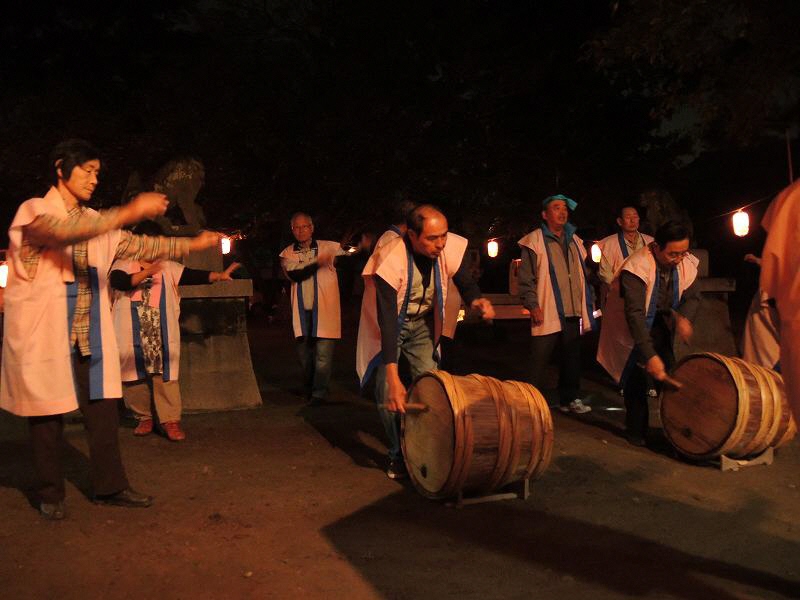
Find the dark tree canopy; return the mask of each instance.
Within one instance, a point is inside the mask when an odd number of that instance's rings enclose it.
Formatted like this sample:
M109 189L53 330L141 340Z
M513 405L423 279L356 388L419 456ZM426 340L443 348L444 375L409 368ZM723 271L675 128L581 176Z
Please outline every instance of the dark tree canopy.
M633 202L644 189L666 189L696 218L706 218L735 202L775 190L785 179L784 144L762 137L766 130L784 128L796 113L797 44L792 43L798 3L782 0L773 2L629 1L612 7L604 0L567 0L555 3L455 0L388 3L360 0L181 1L165 3L146 0L135 3L56 4L47 8L22 3L0 23L0 147L2 216L7 223L21 199L44 192L47 152L61 138L78 136L93 140L104 152L104 170L98 198L105 205L119 202L131 187L150 185L159 168L176 157L195 156L205 165L205 184L198 198L211 225L245 228L271 252L289 236L287 217L298 208L313 213L320 233L332 238L363 228L382 228L389 208L402 198L439 203L451 217L452 228L479 239L492 235L517 236L537 222L542 197L565 192L581 203L574 220L591 235L608 234L618 205ZM692 136L654 136L658 124L687 110L699 116ZM679 170L682 156L696 156L697 143L708 152L689 166Z
M610 25L590 42L589 56L616 87L651 102L658 131L666 136L690 138L694 153L727 145L748 146L759 143L767 135L783 135L786 129L796 129L800 115L800 42L797 37L797 26L800 21L800 4L794 0L696 0L689 2L678 0L627 0L613 3Z

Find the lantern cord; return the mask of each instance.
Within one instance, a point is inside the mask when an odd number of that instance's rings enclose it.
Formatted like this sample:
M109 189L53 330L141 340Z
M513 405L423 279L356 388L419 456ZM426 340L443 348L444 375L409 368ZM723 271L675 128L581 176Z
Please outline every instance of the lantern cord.
M765 196L754 201L748 204L738 208L723 213L707 219L709 221L719 218L727 216L746 209L767 200L770 200L776 196L778 192Z

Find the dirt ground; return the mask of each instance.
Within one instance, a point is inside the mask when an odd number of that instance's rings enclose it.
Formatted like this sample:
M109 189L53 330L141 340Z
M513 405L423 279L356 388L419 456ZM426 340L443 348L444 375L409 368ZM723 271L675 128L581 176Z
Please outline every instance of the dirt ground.
M703 600L800 597L800 449L796 440L780 451L773 465L726 472L677 460L665 446L655 450L630 447L620 436L620 399L588 362L584 388L595 411L578 419L555 413L555 455L549 470L533 485L531 498L453 508L421 497L411 486L389 481L382 470L385 447L374 408L367 397L359 397L353 370L353 340L345 338L339 347L330 404L306 409L297 391L299 373L285 324L269 325L261 317L250 324L252 353L265 405L255 410L185 416L188 441L176 445L157 435L135 439L128 428L119 432L128 473L134 488L157 496L151 509L130 510L90 504L85 439L79 425L68 428L68 518L61 522L44 522L30 504L31 462L23 423L4 415L0 421L0 598L171 598L675 598ZM523 323L505 322L490 328L468 330L450 354L450 368L457 373L476 371L502 378L524 378L529 335Z

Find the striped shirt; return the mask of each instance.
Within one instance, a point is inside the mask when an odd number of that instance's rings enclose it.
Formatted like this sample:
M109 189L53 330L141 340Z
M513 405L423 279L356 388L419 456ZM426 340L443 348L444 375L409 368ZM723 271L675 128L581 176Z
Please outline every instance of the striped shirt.
M29 277L35 276L42 251L48 247L73 246L73 269L78 290L73 317L70 344L77 347L83 356L91 355L89 343L90 317L92 294L89 278L88 251L88 239L98 236L118 227L119 222L118 209L114 208L99 212L90 212L84 207L79 205L69 210L67 219L60 219L52 215L40 215L24 228L20 256ZM189 253L189 238L136 235L123 229L115 254L115 259L143 260L150 262L157 260L176 260Z

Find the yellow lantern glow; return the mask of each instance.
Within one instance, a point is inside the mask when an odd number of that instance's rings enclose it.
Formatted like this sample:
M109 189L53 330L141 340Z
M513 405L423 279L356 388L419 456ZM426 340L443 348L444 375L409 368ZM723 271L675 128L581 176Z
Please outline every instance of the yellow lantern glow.
M598 244L594 243L591 248L591 257L593 262L598 263L601 261L602 253L600 248Z
M229 254L231 250L231 239L228 237L225 237L221 238L221 250L223 255Z
M493 258L497 257L499 248L498 242L495 240L489 240L487 244L487 253L489 257Z
M3 262L0 266L0 288L5 288L7 283L8 273L8 267L7 263Z
M749 231L749 217L748 213L741 210L737 210L732 217L733 230L735 235L741 237L746 236Z

